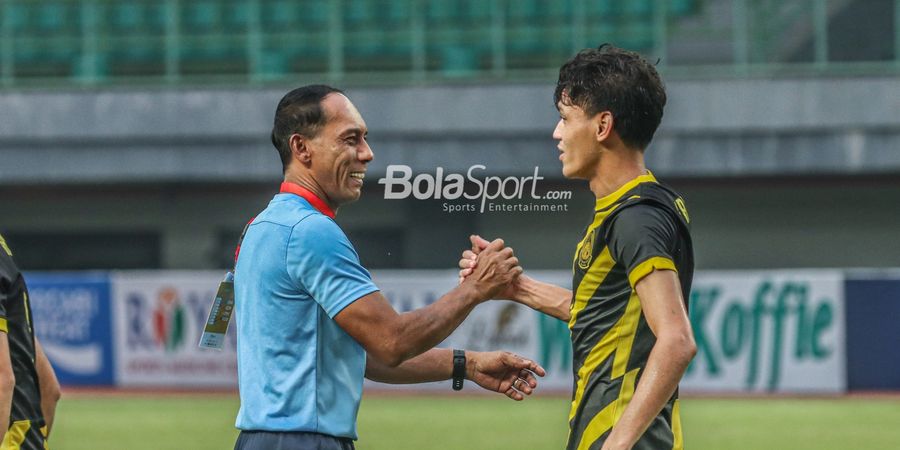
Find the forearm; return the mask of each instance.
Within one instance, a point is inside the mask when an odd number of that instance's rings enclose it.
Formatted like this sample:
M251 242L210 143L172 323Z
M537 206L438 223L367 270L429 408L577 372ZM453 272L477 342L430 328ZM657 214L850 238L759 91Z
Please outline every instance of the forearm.
M378 382L394 384L408 384L440 381L452 378L452 350L435 348L415 357L409 359L395 367L391 367L373 358L367 358L366 373L366 378Z
M391 366L397 366L402 362L421 354L434 347L448 337L462 322L474 308L482 301L472 283L465 283L455 288L430 305L407 313L400 314L393 331L390 335L388 355L381 360Z
M567 322L570 317L570 308L573 295L572 291L552 284L538 281L524 275L518 278L518 286L516 298L514 300L531 308L543 313Z
M658 338L649 356L648 361L632 399L619 420L613 428L604 449L629 449L635 444L654 418L658 415L677 388L678 384L695 352L693 343L689 337Z
M1 443L10 425L10 419L12 402L15 382L10 373L8 377L4 375L0 381L0 441Z
M38 376L40 393L41 393L41 407L47 431L47 436L49 436L53 425L57 404L61 396L61 392L59 383L54 371L39 342L35 339L36 349L36 356L35 363Z

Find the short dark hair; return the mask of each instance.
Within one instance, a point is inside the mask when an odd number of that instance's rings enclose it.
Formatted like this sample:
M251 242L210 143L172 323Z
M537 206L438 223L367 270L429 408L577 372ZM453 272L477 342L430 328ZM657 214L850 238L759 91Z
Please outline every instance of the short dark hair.
M329 94L343 92L335 88L324 85L308 85L290 91L279 102L276 109L271 137L272 143L278 151L283 165L283 171L286 171L292 157L289 142L290 135L300 134L310 138L314 138L328 119L321 105L322 100Z
M637 53L621 49L604 43L599 48L582 50L561 67L554 97L554 104L574 105L583 109L591 117L603 111L610 111L614 118L614 129L627 146L643 149L649 144L661 121L666 100L665 88L659 75L653 66Z

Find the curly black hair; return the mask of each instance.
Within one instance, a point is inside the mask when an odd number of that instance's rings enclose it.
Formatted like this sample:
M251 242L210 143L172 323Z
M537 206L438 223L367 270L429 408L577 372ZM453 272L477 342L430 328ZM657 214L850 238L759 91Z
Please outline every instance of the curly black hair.
M331 93L344 93L338 89L324 85L308 85L289 91L280 101L276 109L271 138L272 143L278 151L283 165L283 171L286 171L292 157L289 142L290 136L294 134L300 134L313 139L327 121L326 115L321 105L322 100Z
M655 67L637 53L621 49L604 43L599 48L582 50L561 67L553 101L557 107L561 104L578 106L591 117L603 111L609 111L613 116L614 130L628 147L646 149L661 121L666 100L665 88Z

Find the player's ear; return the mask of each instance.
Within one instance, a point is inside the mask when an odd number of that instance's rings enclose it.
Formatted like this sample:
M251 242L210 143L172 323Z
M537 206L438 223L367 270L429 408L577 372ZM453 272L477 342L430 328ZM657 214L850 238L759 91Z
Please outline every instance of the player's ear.
M595 139L599 142L603 142L609 137L613 130L614 124L614 117L610 111L603 111L596 114L593 119L595 127Z
M309 139L305 136L295 133L290 136L288 142L292 155L293 159L297 160L306 167L310 164L312 159Z

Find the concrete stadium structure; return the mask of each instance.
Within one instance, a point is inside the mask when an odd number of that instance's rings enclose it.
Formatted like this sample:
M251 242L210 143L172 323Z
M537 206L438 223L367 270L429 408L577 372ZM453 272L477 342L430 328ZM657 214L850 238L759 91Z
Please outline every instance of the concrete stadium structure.
M115 88L111 89L0 92L0 196L3 208L2 230L21 250L26 269L143 268L223 268L243 223L264 207L280 180L280 162L268 139L275 103L292 85L259 88ZM900 77L816 78L679 79L668 82L669 101L663 123L647 153L650 169L685 195L693 221L698 269L898 266L900 241L894 238L900 217ZM562 180L551 133L556 120L551 84L470 84L400 87L344 87L367 119L376 159L370 167L362 200L341 210L338 220L358 247L364 263L373 267L452 268L470 233L504 237L517 248L526 267L552 269L569 267L574 244L590 216L592 198L584 183ZM567 212L547 213L496 212L448 214L439 200L384 200L384 186L377 183L391 163L411 166L416 173L464 172L475 163L485 165L484 175L525 177L539 167L543 179L538 189L573 191Z

